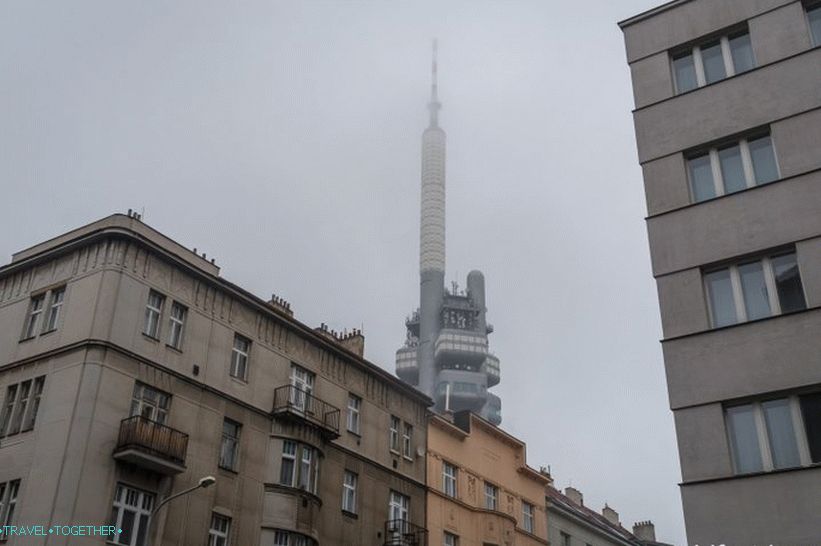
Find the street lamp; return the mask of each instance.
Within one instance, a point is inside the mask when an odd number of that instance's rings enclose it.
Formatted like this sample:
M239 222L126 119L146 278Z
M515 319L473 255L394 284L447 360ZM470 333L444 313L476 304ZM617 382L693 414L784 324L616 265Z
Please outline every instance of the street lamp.
M162 500L154 509L151 513L149 521L149 527L147 535L151 538L151 528L156 515L163 506L173 500L201 488L207 488L214 484L216 481L215 477L209 475L202 478L198 481L197 485L172 495Z

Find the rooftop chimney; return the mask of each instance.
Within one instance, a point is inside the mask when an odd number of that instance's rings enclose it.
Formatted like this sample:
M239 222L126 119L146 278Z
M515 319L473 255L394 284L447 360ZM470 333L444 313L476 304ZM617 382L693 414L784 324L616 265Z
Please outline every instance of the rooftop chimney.
M273 293L271 298L268 302L269 305L276 310L290 317L293 317L293 312L290 303L283 298L279 297Z
M650 520L646 521L638 522L633 525L633 534L639 539L643 541L650 542L655 542L656 538L654 524Z
M619 519L619 515L616 511L611 508L606 504L602 510L602 514L608 521L614 525L619 526L621 525Z
M364 344L365 340L362 331L359 329L355 329L348 333L345 333L340 337L339 342L346 348L360 357L364 357Z
M564 491L565 496L569 498L575 505L583 506L583 494L578 490L572 487L566 487Z

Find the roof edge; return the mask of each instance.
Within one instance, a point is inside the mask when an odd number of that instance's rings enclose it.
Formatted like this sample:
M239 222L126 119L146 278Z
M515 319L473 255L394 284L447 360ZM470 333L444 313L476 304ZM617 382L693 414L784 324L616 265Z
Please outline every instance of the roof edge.
M683 4L688 3L693 0L672 0L663 4L645 11L618 22L618 26L623 30L627 27L647 19L668 10Z

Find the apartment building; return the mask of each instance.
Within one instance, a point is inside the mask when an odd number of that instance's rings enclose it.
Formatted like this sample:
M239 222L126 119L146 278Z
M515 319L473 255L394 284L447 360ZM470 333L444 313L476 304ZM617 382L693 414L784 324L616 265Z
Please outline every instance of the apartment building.
M550 478L527 466L525 444L483 418L467 410L431 417L428 431L427 478L428 487L427 520L431 543L447 546L529 546L548 545L544 492Z
M432 400L362 357L364 340L360 331L340 335L323 326L314 330L295 319L287 302L275 297L266 302L220 277L217 265L144 224L137 214L111 216L19 252L0 272L0 525L113 525L123 530L107 543L132 546L206 544L210 546L425 545L427 408ZM104 544L106 538L85 536L6 537L8 545ZM176 498L154 513L163 500L194 485L210 475L217 483Z
M821 542L821 322L821 47L821 3L790 0L676 0L621 22L635 95L634 115L639 161L643 170L648 212L647 222L654 277L657 282L663 330L663 349L671 407L674 412L682 474L681 492L689 544L816 544Z
M655 527L651 520L636 522L632 528L632 532L623 527L618 512L606 504L599 513L585 505L583 493L574 487L566 487L564 493L553 487L552 480L546 489L546 505L548 516L548 535L552 546L671 546L656 540Z

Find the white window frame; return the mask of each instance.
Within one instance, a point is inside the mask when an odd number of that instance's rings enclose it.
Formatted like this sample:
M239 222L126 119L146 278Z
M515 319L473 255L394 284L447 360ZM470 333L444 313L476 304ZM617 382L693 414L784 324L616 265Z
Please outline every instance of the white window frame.
M401 420L397 417L391 414L390 419L389 442L389 447L391 451L398 454L400 449L399 440L399 427L401 427Z
M11 525L18 501L19 491L21 480L18 479L0 483L0 527Z
M522 511L523 517L522 524L523 522L522 528L526 531L530 533L534 533L535 513L535 506L527 501L522 501Z
M357 498L358 476L357 474L345 469L343 477L342 510L349 513L356 514L357 512Z
M723 143L719 146L714 146L705 151L686 157L686 167L691 203L701 203L707 200L696 201L694 183L689 165L690 160L708 155L709 157L715 195L715 198L727 195L722 172L719 151L738 145L740 151L745 181L745 190L758 186L755 175L755 171L749 146L749 142L764 138L769 136L774 161L777 174L777 178L773 182L781 180L781 171L774 141L770 132L757 134L742 138L737 141ZM772 183L768 182L761 185Z
M38 335L40 328L40 322L43 315L45 304L46 293L42 293L37 295L32 296L30 300L29 307L26 317L22 339L25 340L34 338Z
M7 386L3 403L0 407L0 438L30 431L34 428L44 386L45 375L29 379Z
M458 470L457 466L443 460L442 477L443 478L442 485L444 494L452 498L458 498Z
M403 453L403 457L409 460L413 460L413 426L409 423L405 422L403 425L402 447Z
M393 521L394 520L409 521L409 515L410 497L394 490L390 490L389 503L389 520Z
M130 409L130 416L143 416L147 419L163 425L167 423L168 415L170 409L171 395L165 392L143 383L136 381L132 393L132 401ZM151 416L144 416L147 409Z
M173 348L179 350L181 349L185 323L188 311L187 307L177 301L173 301L169 315L169 328L168 345Z
M489 482L485 481L484 484L485 504L485 508L489 510L498 510L498 501L499 487Z
M748 322L746 305L739 271L739 267L753 263L761 262L771 312L770 317L782 315L781 305L778 295L774 271L772 265L772 259L792 254L796 254L794 250L772 254L759 259L746 260L726 266L704 270L703 275L703 287L709 315L711 328L715 328L715 315L707 276L712 273L724 270L729 270L737 321L732 324L739 324ZM802 288L805 304L807 303L806 291L802 283Z
M112 507L117 512L111 524L121 530L123 526L123 515L126 510L135 513L134 522L129 542L119 542L125 533L115 535L111 540L114 543L129 546L145 546L150 540L149 534L152 512L156 498L155 494L132 487L123 483L118 483L116 487ZM146 518L146 533L143 544L138 543L138 532L142 517ZM129 493L134 494L135 504L128 504Z
M360 434L360 428L361 410L362 398L349 392L348 398L347 411L347 429L348 431L358 435Z
M151 338L156 340L160 339L162 314L166 298L163 294L152 289L149 294L145 309L143 329L143 334ZM155 297L160 301L151 301Z
M54 331L58 329L61 312L63 305L65 296L66 288L65 286L61 286L50 291L49 297L48 314L45 321L43 334Z
M213 511L211 521L209 528L209 537L208 546L230 546L230 535L232 518L223 515Z
M443 546L459 546L459 536L449 532L444 531L443 540Z
M247 382L250 359L250 355L252 344L250 339L235 332L232 348L232 355L229 373L231 377Z
M737 405L729 405L725 407L725 426L732 466L734 474L741 475L745 473L739 473L736 467L736 455L733 450L730 435L730 428L726 410L736 407L752 406L760 455L762 462L762 471L767 472L775 470L782 470L774 467L773 458L763 408L763 403L779 400L788 400L792 419L792 423L799 455L801 468L813 465L806 435L806 430L800 405L800 395L791 395L774 398L768 398Z
M297 476L297 457L299 444L292 440L283 440L282 454L280 466L280 471L279 484L291 487L295 487ZM284 476L283 471L285 461L289 462L291 466L291 471L287 481L283 481Z
M315 492L314 488L315 484L314 476L315 458L314 448L306 445L301 445L301 454L299 462L299 466L298 487L303 490L311 492Z
M711 44L715 42L717 38L710 38L691 48L677 51L673 54L669 55L674 83L675 94L677 95L697 89L707 85L702 53L702 47L706 44ZM675 77L675 70L673 66L674 59L686 56L687 52L692 55L697 84L696 88L685 91L679 91L679 85ZM736 38L745 34L749 35L749 28L743 33L740 28L737 32L729 33L718 38L722 55L725 72L725 77L712 83L718 83L718 82L736 75L736 69L732 57L732 51L730 45L730 37ZM757 62L753 51L753 69L757 67Z

